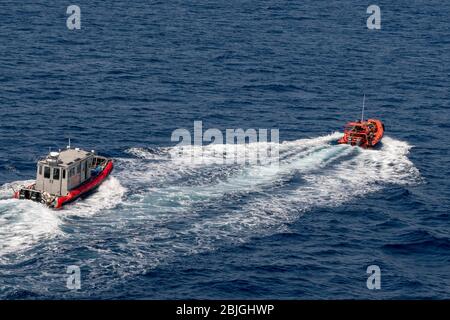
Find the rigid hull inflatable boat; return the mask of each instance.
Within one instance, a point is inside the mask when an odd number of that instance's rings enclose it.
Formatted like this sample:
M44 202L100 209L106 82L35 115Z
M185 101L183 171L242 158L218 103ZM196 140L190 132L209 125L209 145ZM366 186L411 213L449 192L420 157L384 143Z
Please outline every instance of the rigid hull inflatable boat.
M52 152L46 157L38 161L37 166L37 178L34 184L24 187L14 193L14 198L31 200L42 203L53 208L59 208L94 190L104 182L113 169L113 161L108 158L96 155L94 151L89 152L78 149L80 148L71 149L69 145L68 149L58 152Z
M364 148L371 148L380 142L384 134L384 124L380 120L374 119L369 119L365 121L348 122L344 130L344 136L340 139L338 141L339 144L349 144L353 146L358 146Z

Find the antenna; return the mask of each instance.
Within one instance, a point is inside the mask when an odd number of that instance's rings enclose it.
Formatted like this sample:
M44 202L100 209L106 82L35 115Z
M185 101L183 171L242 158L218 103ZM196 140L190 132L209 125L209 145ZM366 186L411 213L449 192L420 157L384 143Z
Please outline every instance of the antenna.
M70 149L71 147L71 140L72 139L68 138L68 144L67 149Z
M362 113L361 118L361 122L365 121L364 120L364 116L365 104L365 95L364 93L363 102Z

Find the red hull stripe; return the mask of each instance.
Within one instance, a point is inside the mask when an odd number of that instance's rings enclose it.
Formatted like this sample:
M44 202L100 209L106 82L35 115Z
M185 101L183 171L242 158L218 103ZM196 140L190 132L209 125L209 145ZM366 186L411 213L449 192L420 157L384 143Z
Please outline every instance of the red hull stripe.
M113 162L109 161L105 168L98 176L86 183L72 190L65 196L57 198L57 202L54 208L61 208L65 204L74 200L80 196L86 193L99 186L109 175L113 169Z

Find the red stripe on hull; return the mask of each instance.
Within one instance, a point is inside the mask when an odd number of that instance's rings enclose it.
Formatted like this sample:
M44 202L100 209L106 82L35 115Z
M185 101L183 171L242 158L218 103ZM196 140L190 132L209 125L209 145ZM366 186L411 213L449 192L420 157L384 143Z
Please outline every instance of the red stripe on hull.
M94 189L100 185L109 175L113 169L113 162L110 160L101 173L97 176L88 182L70 191L66 196L58 197L56 201L55 208L61 208L63 205L75 200L82 195Z

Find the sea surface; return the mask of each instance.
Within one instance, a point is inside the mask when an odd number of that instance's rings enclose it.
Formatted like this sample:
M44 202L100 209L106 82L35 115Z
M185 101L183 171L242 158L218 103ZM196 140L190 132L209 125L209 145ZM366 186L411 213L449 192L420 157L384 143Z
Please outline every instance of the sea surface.
M0 299L380 299L450 299L450 137L450 2L438 0L393 1L277 1L273 0L189 1L87 1L1 0L0 9ZM37 157L66 146L69 138L75 146L115 158L115 171L96 193L57 212L36 203L11 199L12 189L34 179ZM172 132L181 127L193 132L194 121L202 121L204 128L279 129L279 164L221 164L216 157L230 145L204 146L204 164L172 156L180 150L171 139ZM335 144L345 122L359 118L364 93L367 117L382 119L387 129L381 145L372 151ZM68 30L66 8L73 3L81 8L81 30ZM366 25L370 3L381 7L381 30L369 30ZM367 266L378 265L381 271L381 290L367 289ZM66 286L68 265L80 266L81 290L71 290ZM235 147L240 154L268 144L262 141L251 146L242 144Z

